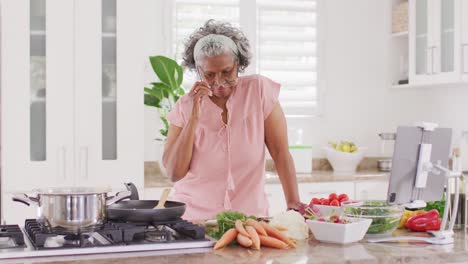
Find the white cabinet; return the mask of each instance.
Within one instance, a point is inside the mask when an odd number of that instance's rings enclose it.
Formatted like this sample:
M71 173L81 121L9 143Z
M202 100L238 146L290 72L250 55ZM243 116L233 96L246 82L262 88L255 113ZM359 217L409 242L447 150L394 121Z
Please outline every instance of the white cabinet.
M286 202L284 196L282 186L281 184L266 184L265 187L265 191L269 204L269 215L272 216L281 212L284 212L287 208Z
M387 198L388 185L388 181L363 181L361 182L356 182L355 185L355 199L358 200L386 200Z
M461 38L461 68L462 76L463 80L468 82L468 0L460 0L461 2L461 9L460 7L462 24L461 27L462 31Z
M23 205L11 203L9 193L41 187L81 185L102 185L122 189L122 182L131 181L138 186L143 186L143 109L142 90L145 84L143 76L144 67L148 62L148 31L142 30L152 24L151 0L132 1L126 0L1 0L1 57L2 71L1 75L2 165L2 212L21 211ZM11 224L19 219L23 222L24 216L5 219ZM32 208L25 215L31 217Z
M460 37L460 15L459 11L460 0L410 0L409 16L409 78L410 84L426 84L455 82L460 81Z
M339 193L337 194L346 193L351 198L349 199L354 199L354 182L319 182L317 183L299 183L299 194L301 201L308 204L313 197L322 198L328 197L329 193ZM281 184L266 184L265 188L265 192L267 196L269 203L270 207L269 212L271 216L281 212L285 211L287 207L282 188Z
M303 183L299 185L299 193L302 201L308 203L313 198L328 198L328 194L335 193L340 194L345 193L349 196L350 200L354 198L354 182L321 182L319 183Z

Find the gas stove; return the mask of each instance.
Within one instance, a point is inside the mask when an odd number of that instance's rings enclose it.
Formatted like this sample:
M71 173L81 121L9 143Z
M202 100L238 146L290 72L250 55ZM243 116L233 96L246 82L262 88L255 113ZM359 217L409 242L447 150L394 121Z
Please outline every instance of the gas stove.
M78 255L83 254L91 254L169 250L180 249L209 248L213 246L215 241L205 235L205 228L181 219L170 222L145 224L139 223L115 222L107 222L100 229L90 232L77 234L53 233L51 229L34 219L27 219L23 229L16 225L0 225L0 259L24 258L31 257Z

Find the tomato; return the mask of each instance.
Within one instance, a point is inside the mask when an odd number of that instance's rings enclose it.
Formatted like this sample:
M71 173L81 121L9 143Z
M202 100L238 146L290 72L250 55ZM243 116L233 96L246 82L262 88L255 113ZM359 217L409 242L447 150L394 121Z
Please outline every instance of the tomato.
M325 218L321 217L316 220L318 221L324 222L327 220Z
M320 205L321 203L320 199L316 198L312 198L311 202L309 203L313 205L314 204Z
M334 223L338 223L340 220L339 216L335 215L334 215L330 217L330 222Z
M336 199L335 199L330 202L330 206L340 206L340 201L339 201Z
M349 198L347 194L340 194L338 197L338 200L341 202L350 200L349 199Z
M335 193L331 193L328 198L330 201L334 201L332 200L338 199L338 195Z
M321 205L329 205L330 203L331 202L327 199L323 199L322 201L321 199Z

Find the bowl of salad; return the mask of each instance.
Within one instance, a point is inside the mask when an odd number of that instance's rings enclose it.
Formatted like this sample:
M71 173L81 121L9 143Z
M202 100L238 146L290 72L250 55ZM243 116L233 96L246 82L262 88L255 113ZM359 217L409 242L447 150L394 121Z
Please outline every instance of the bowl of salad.
M369 200L371 201L363 201L356 203L344 204L344 215L348 217L361 218L371 219L372 223L367 231L366 237L383 237L391 235L399 225L402 216L404 211L404 206L398 205L392 205L385 201Z
M372 221L369 219L361 218L340 217L337 215L333 215L329 217L321 217L313 219L307 219L306 223L317 241L328 243L343 244L347 244L359 241L364 237Z

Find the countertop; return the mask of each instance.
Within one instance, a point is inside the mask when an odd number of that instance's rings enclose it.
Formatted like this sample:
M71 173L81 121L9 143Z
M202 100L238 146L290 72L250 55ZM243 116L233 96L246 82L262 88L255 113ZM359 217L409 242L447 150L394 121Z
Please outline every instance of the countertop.
M468 234L463 230L455 232L455 243L448 245L432 245L417 243L399 243L373 244L365 242L355 243L345 246L321 243L313 239L299 243L297 249L281 250L263 248L259 251L243 249L238 246L231 246L222 250L214 251L210 249L184 250L178 250L167 252L146 252L127 254L97 255L61 257L38 259L30 259L26 261L15 260L10 263L54 263L83 264L87 263L104 264L113 264L136 263L140 264L169 263L188 263L192 264L229 263L266 263L270 264L277 263L293 264L314 263L404 263L468 263ZM394 235L405 235L406 231L396 231Z
M313 171L312 173L304 174L297 174L298 183L329 182L337 182L350 181L354 182L359 181L373 181L377 180L388 181L389 177L389 172L369 171L359 171L352 175L346 176L334 176L332 171ZM160 176L162 177L155 177L150 180L149 179L145 181L145 188L156 188L169 187L174 185L167 177ZM268 171L266 173L266 184L276 184L280 183L277 173Z

